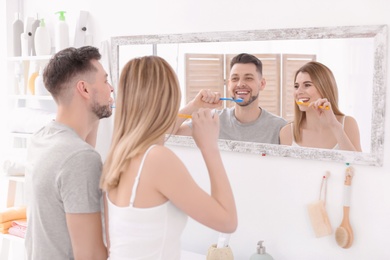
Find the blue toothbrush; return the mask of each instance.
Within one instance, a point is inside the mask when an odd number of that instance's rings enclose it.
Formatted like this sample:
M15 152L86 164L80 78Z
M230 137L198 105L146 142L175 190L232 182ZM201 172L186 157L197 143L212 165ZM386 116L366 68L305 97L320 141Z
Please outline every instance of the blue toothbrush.
M220 98L220 100L224 100L236 102L238 103L243 102L243 99L239 98L236 99L232 98Z

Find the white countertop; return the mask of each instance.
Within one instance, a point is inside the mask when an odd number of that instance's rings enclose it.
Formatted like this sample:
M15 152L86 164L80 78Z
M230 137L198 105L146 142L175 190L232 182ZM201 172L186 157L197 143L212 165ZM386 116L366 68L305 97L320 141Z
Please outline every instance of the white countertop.
M206 255L204 255L188 251L184 250L182 250L181 253L181 260L204 260L206 259Z

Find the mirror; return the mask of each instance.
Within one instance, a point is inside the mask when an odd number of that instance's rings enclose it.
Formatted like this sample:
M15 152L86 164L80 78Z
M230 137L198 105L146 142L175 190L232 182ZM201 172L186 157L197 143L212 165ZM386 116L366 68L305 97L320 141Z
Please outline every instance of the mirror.
M219 140L220 149L227 151L254 153L254 154L317 160L325 160L377 166L383 166L383 150L386 86L386 67L387 25L374 25L372 26L362 26L303 28L244 31L197 33L165 35L121 36L111 38L112 58L112 83L116 87L122 66L131 58L146 55L158 55L166 59L177 72L182 88L183 98L183 104L186 103L185 96L185 60L184 56L189 53L236 54L243 52L284 55L294 54L314 56L316 60L323 63L333 71L338 84L340 101L339 106L345 114L353 116L358 121L361 137L363 152L353 152L256 143L242 142L231 140ZM195 143L191 137L171 135L167 141L167 145L175 145L195 147ZM280 93L280 107L285 106L283 97ZM292 89L292 82L290 87L287 83L285 89ZM279 113L285 118L286 114ZM263 73L267 81L267 75Z

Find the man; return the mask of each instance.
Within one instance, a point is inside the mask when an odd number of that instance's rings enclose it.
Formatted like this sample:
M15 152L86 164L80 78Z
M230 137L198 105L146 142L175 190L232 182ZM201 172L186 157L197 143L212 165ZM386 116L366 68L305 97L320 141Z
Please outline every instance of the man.
M101 191L98 187L102 168L102 161L100 156L94 148L98 128L99 120L111 116L113 99L111 97L112 87L107 80L107 74L99 61L101 56L97 48L89 46L78 48L67 48L54 55L45 68L43 76L45 86L51 94L57 105L57 112L56 119L35 133L31 139L27 155L28 169L26 173L26 186L28 202L27 206L28 212L27 218L28 224L25 244L29 260L42 259L107 259L107 251L103 241L101 214Z
M266 82L262 75L262 64L260 60L253 55L242 53L233 58L230 65L231 69L228 84L228 92L233 99L242 98L243 102L235 102L234 107L217 111L220 116L220 131L219 138L222 139L275 144L279 144L279 133L281 128L287 123L285 119L274 115L268 112L264 109L258 106L259 93L265 88ZM185 106L180 112L182 114L191 114L196 111L201 107L216 108L221 107L220 94L207 90L201 90L196 97ZM191 135L191 123L183 123L184 119L178 119L179 124L183 124L178 129L176 134L181 135Z

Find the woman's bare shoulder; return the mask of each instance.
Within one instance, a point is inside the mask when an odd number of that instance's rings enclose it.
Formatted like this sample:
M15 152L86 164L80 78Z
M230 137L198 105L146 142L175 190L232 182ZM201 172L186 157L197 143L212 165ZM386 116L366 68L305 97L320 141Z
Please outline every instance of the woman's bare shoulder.
M280 131L280 135L279 133L280 139L280 144L285 145L291 145L292 143L292 123L287 123Z
M156 145L150 152L148 156L150 158L153 160L153 164L160 165L165 165L169 166L169 164L173 163L177 163L181 164L181 161L177 155L172 150L165 146L161 145Z

